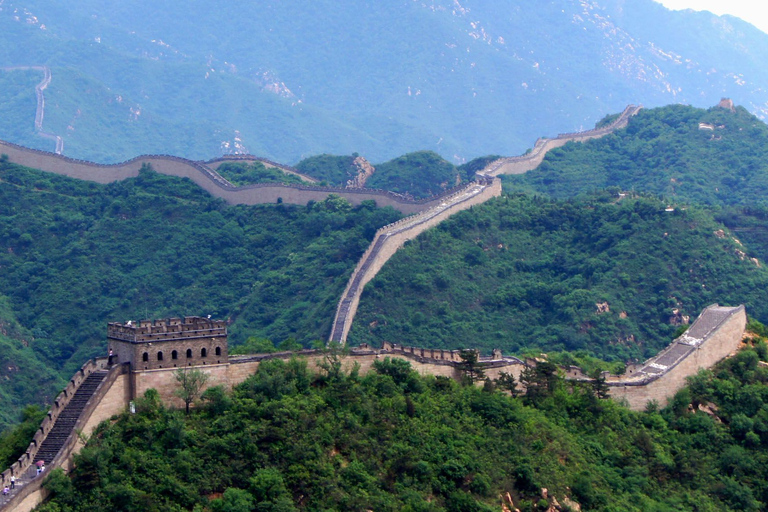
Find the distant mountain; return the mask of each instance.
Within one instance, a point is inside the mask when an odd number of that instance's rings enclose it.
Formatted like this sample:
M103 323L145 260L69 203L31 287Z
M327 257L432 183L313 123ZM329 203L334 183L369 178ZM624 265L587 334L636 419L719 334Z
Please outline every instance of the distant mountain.
M46 91L44 129L63 137L65 155L112 163L143 153L171 153L194 158L209 158L228 152L249 152L290 164L317 153L358 154L378 163L415 150L432 150L457 164L485 154L517 155L538 136L578 130L631 102L654 106L677 102L709 107L726 95L763 119L768 112L768 35L738 19L690 11L673 12L650 0L562 0L542 2L503 2L499 0L447 0L379 2L282 1L269 3L185 2L86 0L65 5L49 0L7 0L0 4L0 67L49 65L53 78ZM41 71L0 71L0 138L53 151L53 142L34 135L34 84Z

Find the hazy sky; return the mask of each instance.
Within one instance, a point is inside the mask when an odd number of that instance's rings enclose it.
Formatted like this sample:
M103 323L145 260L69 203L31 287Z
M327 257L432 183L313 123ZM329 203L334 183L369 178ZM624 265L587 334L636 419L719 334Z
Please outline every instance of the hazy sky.
M699 11L706 10L718 15L729 14L740 18L752 24L764 32L768 33L768 5L760 0L656 0L668 8L673 10L677 10L690 8Z

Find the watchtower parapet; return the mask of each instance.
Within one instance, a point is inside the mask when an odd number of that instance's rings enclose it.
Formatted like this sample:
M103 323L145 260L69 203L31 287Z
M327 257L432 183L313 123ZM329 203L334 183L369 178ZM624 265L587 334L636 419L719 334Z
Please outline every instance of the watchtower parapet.
M108 323L108 333L109 347L113 352L117 362L130 362L132 371L226 363L228 361L227 326L225 321L193 316L156 320L144 320L137 322L129 321L125 323L115 322Z

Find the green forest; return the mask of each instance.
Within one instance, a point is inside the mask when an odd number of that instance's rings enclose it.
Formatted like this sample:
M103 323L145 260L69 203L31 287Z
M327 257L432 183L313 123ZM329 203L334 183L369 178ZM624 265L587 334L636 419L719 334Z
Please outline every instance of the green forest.
M768 369L757 363L768 358L768 350L762 340L710 370L703 370L660 411L653 403L643 412L633 412L601 396L598 386L563 381L553 365L544 363L524 379L530 392L510 394L516 383L508 378L478 386L458 383L448 378L418 376L405 360L380 359L368 375L342 371L343 354L328 352L318 372L310 371L302 360L262 362L256 374L229 393L210 387L190 414L163 406L153 389L137 402L137 414L123 414L116 423L103 422L75 460L75 468L67 475L56 469L44 483L54 498L37 509L43 512L99 510L152 511L226 511L365 510L388 511L492 511L506 503L526 512L543 511L554 503L594 511L758 511L768 502Z
M261 162L256 161L254 162L227 162L220 165L216 170L217 172L235 186L244 186L254 184L265 183L304 184L305 182L299 177L293 174L286 173L279 169L267 166Z
M400 218L400 212L368 204L355 208L338 196L304 207L282 205L230 206L204 192L190 181L160 175L147 169L137 178L105 186L69 179L0 162L0 267L0 343L9 348L0 354L6 379L0 382L0 421L12 422L27 403L49 403L64 383L89 357L104 354L106 322L190 315L212 316L230 320L230 338L235 345L251 336L270 338L278 343L290 340L306 345L327 337L338 299L354 266L378 228Z
M338 355L331 351L321 372L310 371L300 361L263 363L259 372L229 394L214 387L189 414L164 407L152 392L138 401L138 412L96 431L68 477L55 471L47 484L56 497L42 508L48 512L103 507L130 510L492 510L507 493L520 510L542 510L567 497L588 510L760 510L768 499L763 468L768 445L765 346L762 341L697 377L664 408L637 413L605 399L599 386L568 383L558 376L555 364L580 364L587 370L612 369L657 353L710 303L745 304L755 332L764 335L768 311L762 297L768 285L768 207L763 200L768 128L744 112L674 106L640 113L626 129L606 138L556 149L529 175L504 178L504 195L458 214L407 243L364 290L349 344L390 342L423 347L501 349L506 354L551 354L540 370L519 384L506 379L476 387L439 378L421 378L399 362L379 361L373 374L340 371ZM233 354L323 345L345 282L378 229L402 217L399 212L367 202L357 207L337 196L305 205L230 206L185 180L143 169L138 177L104 186L22 168L0 158L0 390L0 426L20 425L0 435L0 459L8 463L22 451L44 411L27 404L47 404L86 358L104 354L106 322L193 315L228 319ZM380 186L421 198L471 179L493 156L455 167L431 152L416 152L377 166ZM345 183L353 157L322 155L297 166L328 184ZM258 163L222 165L221 173L238 185L295 179ZM644 144L655 144L654 159L641 152ZM746 166L735 185L731 166Z
M378 164L373 164L375 171L365 183L365 188L382 189L417 198L424 198L439 194L446 190L475 179L474 173L482 169L493 157L483 157L459 166L455 166L433 151L420 151L406 154L392 160ZM324 154L307 158L298 163L296 167L302 172L318 179L324 184L343 187L358 173L353 161L359 155L339 156Z
M644 359L667 345L685 316L692 321L705 306L717 302L726 305L745 303L750 315L764 319L768 314L763 296L768 282L768 269L750 259L746 249L705 210L694 208L667 210L664 202L652 197L632 196L622 197L607 191L580 199L564 201L514 193L459 213L405 245L366 287L349 339L353 345L364 341L378 346L383 340L435 348L477 347L487 352L496 347L513 354L532 347L544 350L583 350L607 360ZM608 311L598 311L602 303Z
M407 340L413 346L502 348L516 353L529 348L575 351L611 360L643 359L669 342L684 317L693 320L704 306L716 302L727 305L746 304L750 315L768 321L762 293L766 277L764 264L768 259L768 158L768 127L742 108L704 110L678 105L639 112L624 130L584 143L570 143L549 152L540 167L523 175L503 176L505 196L460 213L416 239L396 255L365 289L350 337L351 343ZM598 315L598 304L603 304L611 310Z

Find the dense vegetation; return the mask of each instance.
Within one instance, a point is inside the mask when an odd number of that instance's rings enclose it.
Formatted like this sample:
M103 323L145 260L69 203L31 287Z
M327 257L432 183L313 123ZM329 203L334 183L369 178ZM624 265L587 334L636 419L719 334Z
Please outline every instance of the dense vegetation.
M765 157L765 149L768 145L768 126L742 108L731 111L717 107L706 110L680 105L672 105L662 108L642 111L632 119L628 127L603 138L583 143L572 143L549 152L541 165L531 172L504 178L511 190L520 187L563 199L606 187L619 187L624 190L635 190L662 196L672 203L694 203L718 207L768 205L768 162ZM702 129L700 123L708 125Z
M365 184L366 188L384 189L418 198L423 198L439 194L446 190L465 182L474 180L476 172L481 170L498 156L481 157L456 167L432 151L422 151L407 154L387 162L374 165L375 171ZM308 158L298 163L297 168L303 172L320 180L324 183L335 186L345 186L348 181L356 175L358 169L352 164L357 154L350 156L336 156L324 154Z
M190 181L167 177L145 169L138 178L103 186L0 163L0 267L0 293L7 295L9 318L15 316L28 335L15 337L18 348L2 357L17 361L22 341L50 368L62 369L65 379L89 357L103 352L106 321L198 314L230 319L231 338L235 344L254 334L281 342L290 336L303 343L327 336L337 300L351 271L377 229L401 216L392 209L378 209L369 203L355 209L338 196L304 207L280 205L229 206L205 193ZM29 386L16 378L0 385L9 390ZM46 382L49 374L41 371L41 381ZM35 397L42 390L28 387Z
M272 167L268 167L261 162L256 161L251 163L243 162L229 162L222 164L217 168L217 172L234 185L239 186L261 183L274 183L297 184L305 183L301 178L293 174L286 173L279 169Z
M152 391L138 402L136 415L124 414L116 424L103 423L76 459L69 477L56 470L44 484L53 491L53 500L40 508L41 512L62 512L108 509L144 511L358 510L481 511L499 510L499 496L508 494L524 512L547 509L553 496L563 505L566 496L581 504L583 510L628 511L757 511L768 501L768 370L757 363L768 355L765 344L760 342L712 370L702 372L661 411L652 406L639 414L602 399L598 387L564 382L546 363L530 382L540 382L535 392L514 399L487 381L484 387L464 386L446 378L420 377L403 361L385 359L375 364L375 371L364 376L339 371L340 360L330 353L320 374L310 373L301 361L268 361L229 396L217 387L206 392L204 404L189 415L162 406ZM549 499L542 499L541 488L547 488Z
M379 344L382 340L441 348L476 347L516 352L533 346L548 350L588 350L600 357L623 360L651 355L668 343L684 315L694 319L703 307L712 303L733 304L746 303L750 314L762 319L768 317L763 291L768 284L768 270L749 259L745 249L706 212L695 208L666 210L666 203L650 197L620 197L614 192L606 191L588 198L563 202L525 195L509 195L462 212L418 237L396 254L364 291L349 341ZM604 304L610 311L598 312L598 304Z
M21 434L13 435L11 439L0 434L0 465L3 461L14 460L26 449L41 419L39 413L33 410L23 411L27 405L48 403L64 386L69 375L63 376L37 354L30 345L33 335L17 321L9 300L0 294L0 430L22 421L28 423Z
M295 167L303 173L309 175L331 186L343 187L349 179L353 178L356 173L356 167L353 165L354 159L359 155L355 154L348 156L339 156L323 154L302 159Z
M430 151L423 151L407 154L385 163L376 165L376 172L367 180L366 187L390 190L395 192L411 194L415 197L426 197L438 194L446 189L451 188L461 183L461 175L455 166L441 158L438 154Z

